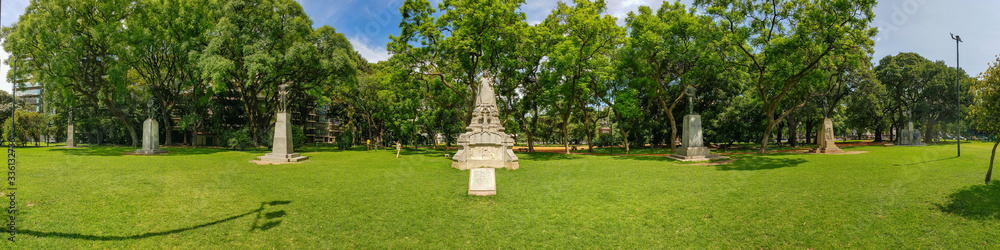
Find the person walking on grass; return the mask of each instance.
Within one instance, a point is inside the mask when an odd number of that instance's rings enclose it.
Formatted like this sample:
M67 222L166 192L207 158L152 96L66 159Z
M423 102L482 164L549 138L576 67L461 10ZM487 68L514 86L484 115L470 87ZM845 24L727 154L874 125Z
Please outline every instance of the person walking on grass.
M397 152L396 158L400 158L401 145L399 141L397 140L396 144L396 148Z

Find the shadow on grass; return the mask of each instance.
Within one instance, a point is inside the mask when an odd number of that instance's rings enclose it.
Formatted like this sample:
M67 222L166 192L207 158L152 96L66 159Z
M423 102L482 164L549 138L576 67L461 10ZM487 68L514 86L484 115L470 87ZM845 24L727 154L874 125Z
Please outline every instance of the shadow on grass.
M63 153L63 154L81 156L125 156L139 148L125 147L117 147L95 146L93 147L65 148L50 148L49 151ZM174 156L197 155L202 155L228 151L224 149L210 148L198 148L176 147L160 147L169 152L165 154L158 154L154 156ZM246 151L250 153L254 151Z
M543 161L562 160L569 160L580 159L583 157L579 155L570 155L559 153L542 153L538 152L534 153L516 153L517 157L521 160Z
M289 204L291 201L273 201L269 202L262 202L258 208L242 214L237 215L211 222L196 225L188 227L165 231L146 233L129 236L103 236L74 233L47 232L37 231L26 229L18 230L17 233L22 234L45 238L46 237L67 238L96 241L113 241L132 240L169 235L202 228L256 214L256 218L250 228L250 231L259 230L265 231L278 226L281 222L280 218L287 214L284 210L266 213L263 212L267 206L273 206ZM265 220L261 221L262 217Z
M737 160L730 163L717 166L717 170L724 171L740 171L765 170L789 167L793 167L808 161L800 158L779 158L774 156L793 155L797 154L781 153L776 154L758 155L744 155L736 158Z
M947 204L934 204L940 211L960 216L969 219L985 220L990 219L1000 219L1000 183L996 182L992 182L988 185L976 185L965 187L948 196L949 200Z
M955 157L951 157L934 160L930 160L926 161L913 163L907 164L902 164L907 166L912 165L922 164L934 162L949 160L958 158L957 156Z

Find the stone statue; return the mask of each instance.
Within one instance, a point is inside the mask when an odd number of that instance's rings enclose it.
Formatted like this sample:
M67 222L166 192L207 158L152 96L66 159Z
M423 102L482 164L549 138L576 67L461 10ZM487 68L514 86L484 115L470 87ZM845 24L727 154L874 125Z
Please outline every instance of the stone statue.
M694 105L694 101L696 93L696 89L692 86L691 87L690 85L686 87L685 94L688 95L689 103L689 114L694 114L693 109Z
M283 84L279 86L280 90L279 91L280 101L279 108L279 112L286 112L287 110L287 97L288 89L287 91L288 84Z
M68 113L68 117L69 123L72 123L74 121L73 110L70 110Z
M829 118L829 112L828 99L823 98L823 104L824 118Z
M153 111L154 105L154 101L155 100L151 99L147 101L148 113L149 111L148 119L153 119L154 115L154 109Z
M291 118L291 114L287 112L287 102L288 84L281 84L279 87L279 101L278 110L275 115L274 131L272 145L272 152L258 157L257 164L279 164L303 161L310 158L294 152L294 146L292 138Z

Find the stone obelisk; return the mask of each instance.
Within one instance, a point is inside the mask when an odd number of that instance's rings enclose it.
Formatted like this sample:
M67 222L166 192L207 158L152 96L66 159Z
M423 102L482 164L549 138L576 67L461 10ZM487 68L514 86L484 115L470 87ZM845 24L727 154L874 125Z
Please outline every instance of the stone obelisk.
M74 132L75 134L74 125L74 121L73 112L71 109L68 113L67 134L67 138L65 143L65 147L71 148L76 147L75 143Z
M276 117L272 148L272 152L258 157L259 163L268 164L285 163L302 161L308 159L308 156L302 156L298 153L294 153L294 147L292 139L291 120L291 116L287 109L287 83L280 86L279 96L280 100Z
M514 139L509 135L504 133L505 129L500 123L498 110L493 85L493 78L484 74L480 82L479 91L473 112L472 119L465 132L458 137L457 143L459 147L458 151L453 157L453 167L462 170L481 168L502 168L515 169L519 168L518 159L512 149Z
M159 148L158 127L158 123L154 119L154 114L153 107L154 101L150 99L147 104L149 113L148 117L143 124L143 131L142 148L135 151L134 154L157 154L166 153L166 151Z
M681 147L677 148L677 152L667 157L682 161L703 161L728 158L720 155L711 154L710 149L704 146L703 137L703 133L700 115L693 112L696 91L695 87L689 86L684 90L689 99L689 114L684 116L682 135Z

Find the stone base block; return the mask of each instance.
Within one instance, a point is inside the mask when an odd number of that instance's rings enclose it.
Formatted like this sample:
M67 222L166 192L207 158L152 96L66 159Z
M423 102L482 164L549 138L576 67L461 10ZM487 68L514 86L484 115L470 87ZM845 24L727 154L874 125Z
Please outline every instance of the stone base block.
M677 148L676 154L679 155L691 157L706 156L711 155L709 148L705 147L682 147L684 146Z
M727 159L730 157L713 154L696 156L688 156L676 154L672 154L665 157L684 162L689 162L706 161L723 159Z
M268 153L263 156L259 156L258 158L261 162L272 163L286 163L303 161L308 159L308 156L302 156L298 153L284 154L280 154Z
M168 152L162 149L155 149L151 150L143 149L139 149L135 151L134 150L134 154L142 154L146 155L161 154L167 153Z
M829 147L827 148L818 148L810 149L809 151L810 153L825 154L837 154L845 152L841 149L837 147Z
M461 170L468 170L476 168L503 168L508 169L515 170L519 168L519 163L515 161L516 162L507 162L500 164L494 162L478 161L471 161L463 162L453 161L452 167Z
M496 190L469 190L468 195L479 196L489 196L496 195Z

